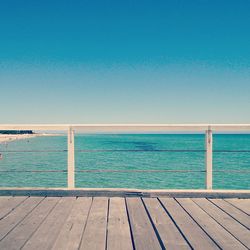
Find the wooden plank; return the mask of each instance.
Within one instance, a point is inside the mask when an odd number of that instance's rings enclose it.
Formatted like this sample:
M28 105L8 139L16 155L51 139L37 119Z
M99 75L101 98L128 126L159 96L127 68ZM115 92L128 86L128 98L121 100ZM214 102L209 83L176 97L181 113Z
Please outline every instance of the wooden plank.
M25 244L22 249L34 249L38 250L51 249L58 235L63 224L67 218L71 210L74 200L75 202L75 197L62 197L48 216L43 222L40 226L35 232L28 240Z
M162 249L154 230L146 212L146 211L140 198L126 198L127 205L129 216L130 223L135 246L136 249Z
M241 249L243 250L247 248L244 246L237 240L219 224L196 204L190 199L188 198L178 198L177 200L181 205L188 213L203 229L221 248L222 249L234 250L236 249L240 250Z
M178 250L185 249L191 249L190 247L177 228L174 223L163 208L162 207L162 206L156 198L143 198L143 200L149 213L152 220L157 230L166 249Z
M193 248L196 249L219 249L219 248L211 239L197 224L185 211L174 199L170 198L161 198L160 200L175 222L179 228L185 236L185 237Z
M229 203L225 201L222 199L210 199L210 201L218 206L225 212L231 216L239 222L250 230L250 216L238 209Z
M43 221L53 208L56 204L60 198L54 198L51 197L44 199L34 210L30 212L26 218L20 223L1 241L0 242L0 249L7 249L9 250L20 249L30 237Z
M25 196L17 196L15 197L11 196L7 196L5 197L0 197L0 220L8 214L19 205L26 199L29 197Z
M110 198L109 209L108 224L107 245L107 249L110 250L126 250L133 249L132 241L130 231L126 209L125 200L124 198Z
M92 198L82 197L78 197L76 201L75 200L74 205L70 214L68 218L62 228L53 247L53 249L63 250L64 249L71 249L69 250L79 249L79 247L84 228L86 224L88 215L92 202Z
M237 239L248 248L250 248L250 231L235 220L230 216L223 211L212 203L206 199L195 198L193 199L196 204L197 204L207 213L215 220L227 230Z
M106 238L107 224L108 202L108 198L101 197L97 197L93 199L92 207L91 207L85 230L83 234L82 240L81 244L80 249L88 250L94 250L105 249L106 245Z
M250 199L226 199L226 201L230 203L247 214L249 217L250 215Z
M37 206L44 198L45 197L30 197L27 199L20 205L10 213L6 216L0 221L0 240L1 240L17 225Z

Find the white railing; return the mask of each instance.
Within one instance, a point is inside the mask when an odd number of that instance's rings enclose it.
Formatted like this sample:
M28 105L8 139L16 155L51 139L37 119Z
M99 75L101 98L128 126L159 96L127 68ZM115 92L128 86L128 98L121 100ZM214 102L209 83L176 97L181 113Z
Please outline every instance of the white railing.
M75 189L75 160L74 137L74 133L76 130L81 131L85 133L97 133L95 132L105 133L109 132L116 133L125 133L129 132L138 133L163 132L169 132L173 131L184 132L204 132L206 135L205 139L206 151L206 189L212 190L213 186L213 173L212 175L213 167L213 132L250 132L250 124L71 124L73 125L65 124L50 124L36 125L7 124L3 125L0 125L0 130L21 130L50 131L68 131L68 167L67 171L68 175L68 189Z

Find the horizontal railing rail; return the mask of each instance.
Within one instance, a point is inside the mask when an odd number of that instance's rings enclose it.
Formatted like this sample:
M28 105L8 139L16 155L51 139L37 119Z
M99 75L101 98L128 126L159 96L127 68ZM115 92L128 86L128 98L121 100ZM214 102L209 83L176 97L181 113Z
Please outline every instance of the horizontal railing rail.
M148 132L181 131L191 131L202 132L207 130L211 130L215 132L218 131L250 131L250 124L4 124L0 125L0 130L45 130L58 131L68 131L69 127L73 129L78 130L89 132Z
M166 149L158 150L115 150L118 152L189 152L205 152L206 158L205 160L206 166L205 170L196 170L199 172L206 172L206 188L211 191L213 184L213 152L250 152L249 150L213 150L213 132L250 132L250 124L52 124L9 124L0 124L0 130L22 130L45 131L67 131L67 150L52 150L51 152L67 152L68 156L68 165L67 170L46 170L50 172L57 172L55 171L67 172L67 177L68 189L72 189L75 188L75 172L97 172L103 170L75 170L75 152L110 152L114 150L76 150L75 149L74 137L75 131L80 131L86 133L126 133L130 132L135 133L143 133L158 132L158 133L178 131L179 132L202 132L206 135L205 140L206 150L170 150ZM20 152L50 152L45 150L28 150L19 151ZM197 172L193 170L179 170L179 172ZM125 171L134 171L132 170L107 170L102 171ZM235 173L240 173L240 170L231 170ZM215 172L224 172L224 170L216 170ZM6 150L5 152L19 152L17 151L11 151ZM167 171L178 171L176 170L164 170ZM37 172L40 170L35 170L32 172ZM140 170L145 172L149 170ZM150 170L154 172L158 170ZM164 171L163 169L158 171ZM246 170L244 173L248 173ZM134 170L135 171L141 171L139 170Z

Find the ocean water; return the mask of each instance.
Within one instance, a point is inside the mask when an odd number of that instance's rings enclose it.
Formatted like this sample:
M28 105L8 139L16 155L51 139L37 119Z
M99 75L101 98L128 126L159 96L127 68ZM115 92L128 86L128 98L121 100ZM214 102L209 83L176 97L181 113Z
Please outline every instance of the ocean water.
M139 134L85 135L77 134L75 138L76 180L76 187L121 188L160 189L205 189L205 136L201 134ZM67 136L52 136L50 137L39 137L11 142L7 144L0 144L0 152L4 156L0 163L0 187L67 187ZM250 134L215 134L213 138L213 189L250 189Z

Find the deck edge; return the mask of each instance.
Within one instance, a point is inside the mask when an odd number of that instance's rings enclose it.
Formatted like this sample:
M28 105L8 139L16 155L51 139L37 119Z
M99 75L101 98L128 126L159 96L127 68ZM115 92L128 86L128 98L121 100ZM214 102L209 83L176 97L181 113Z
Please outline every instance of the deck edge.
M114 188L110 189L106 188L76 188L72 189L60 188L0 188L0 196L54 196L58 197L67 196L97 197L167 197L186 198L184 197L193 198L250 198L250 190L154 190L132 189L119 189Z

